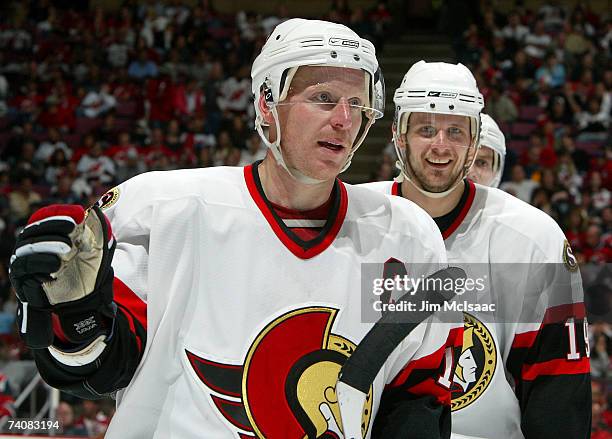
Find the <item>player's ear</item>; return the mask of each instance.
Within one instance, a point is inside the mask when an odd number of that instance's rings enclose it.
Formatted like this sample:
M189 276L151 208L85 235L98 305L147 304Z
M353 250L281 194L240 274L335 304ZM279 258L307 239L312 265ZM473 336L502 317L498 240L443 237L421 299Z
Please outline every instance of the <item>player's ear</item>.
M399 142L399 146L404 147L405 147L405 136L398 134L398 128L397 123L395 120L392 124L392 138L393 138L395 142Z
M272 116L271 108L269 107L265 97L265 93L261 93L259 97L259 99L258 106L263 119L266 125L271 125L274 121L273 114Z

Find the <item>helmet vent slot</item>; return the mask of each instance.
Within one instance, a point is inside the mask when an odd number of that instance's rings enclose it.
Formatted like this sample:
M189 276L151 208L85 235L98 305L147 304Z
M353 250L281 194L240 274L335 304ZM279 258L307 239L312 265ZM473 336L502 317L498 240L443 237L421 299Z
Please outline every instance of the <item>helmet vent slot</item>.
M320 47L324 46L324 39L322 38L310 38L308 39L304 39L299 41L300 48L301 47Z

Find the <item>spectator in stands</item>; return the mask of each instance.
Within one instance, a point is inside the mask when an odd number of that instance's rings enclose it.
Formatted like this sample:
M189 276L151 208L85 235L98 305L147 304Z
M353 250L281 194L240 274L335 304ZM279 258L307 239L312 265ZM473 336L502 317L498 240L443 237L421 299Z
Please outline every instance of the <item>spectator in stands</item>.
M601 101L598 97L594 96L588 99L587 107L584 111L580 111L575 114L578 127L581 133L602 133L603 137L607 131L610 124L610 108L601 109ZM580 138L587 139L586 136L579 136ZM594 138L601 138L598 135ZM588 138L593 138L590 135Z
M219 94L217 98L217 106L223 111L237 112L242 114L246 113L247 108L250 104L251 97L249 73L249 68L246 64L239 68L237 73L222 81L219 88Z
M593 380L591 384L592 394L592 424L591 439L612 439L612 433L610 432L611 426L607 424L604 415L607 410L608 405L606 399L606 392L603 384L599 381Z
M591 201L593 208L597 211L602 211L605 207L609 207L611 202L611 195L610 190L602 186L602 180L600 172L594 171L589 174L588 183L588 187L587 189L590 193L591 197Z
M547 51L550 47L552 43L552 38L547 34L543 21L539 20L535 22L533 31L526 35L524 39L526 55L539 60L543 59Z
M189 68L182 58L180 52L175 48L173 48L169 51L166 62L162 64L160 68L160 72L165 75L171 78L175 82L184 77L189 73Z
M200 85L204 83L208 79L212 66L211 60L209 55L207 51L203 49L199 49L197 53L193 62L189 66L189 75Z
M69 403L63 401L59 403L56 412L56 417L59 423L60 428L57 433L68 436L79 437L87 437L90 435L84 425L75 423L74 416L74 411L72 407Z
M66 173L58 177L56 183L51 190L49 202L51 204L83 204L82 198L72 189L73 179L70 174Z
M175 107L179 116L192 116L203 112L205 101L205 96L203 90L198 85L196 79L189 79L186 84L179 84L177 87L175 97Z
M141 49L138 53L138 57L133 61L129 64L128 71L128 75L132 78L139 80L143 80L147 78L157 77L158 71L157 64L151 60L147 56L147 52L145 49Z
M584 242L581 250L585 257L586 262L601 264L612 261L612 248L610 242L604 242L601 240L602 232L601 227L596 224L592 224L586 229Z
M92 148L81 157L77 164L77 171L87 182L98 182L108 184L112 183L114 180L114 176L116 171L115 164L109 157L103 155L103 150L101 142L96 140L93 145Z
M21 151L24 143L29 142L36 144L38 143L34 135L34 126L32 122L25 122L21 125L15 125L12 130L8 143L4 149L0 148L0 159L6 161L12 165L21 154Z
M565 82L565 76L566 74L564 65L558 61L557 56L553 53L549 53L546 57L545 63L536 71L535 77L540 86L543 86L547 88L555 89L563 86Z
M504 79L511 84L515 84L522 90L527 90L531 85L534 80L535 71L536 69L533 63L529 62L526 53L521 48L515 52L514 57L510 66L504 69Z
M38 85L34 80L26 84L20 94L9 100L9 107L10 105L9 115L14 119L17 124L21 124L25 122L33 122L37 119L45 100L43 95L38 90Z
M248 138L246 142L246 150L242 152L241 159L239 166L245 166L253 163L256 161L264 159L267 151L267 148L263 144L261 138L257 132L252 132Z
M525 171L522 165L517 164L512 167L511 176L511 181L508 181L501 184L500 189L501 189L528 203L531 199L531 195L534 189L538 186L537 182L526 178Z
M111 92L110 85L107 83L102 83L99 89L89 91L85 96L81 103L81 110L85 117L96 118L103 116L109 111L115 108L117 104L117 100Z
M45 175L45 180L48 184L53 185L57 183L58 178L62 175L66 174L69 161L68 160L63 149L59 148L54 151L49 160L46 168Z
M536 187L533 191L531 195L531 199L528 203L546 213L553 218L557 219L558 217L552 205L550 198L546 189L540 187Z
M116 36L113 39L111 44L106 47L107 59L108 63L114 68L121 68L126 67L129 57L129 53L130 47L126 40L127 40L127 33L125 29L117 30Z
M497 85L497 86L492 87L490 96L486 103L486 112L497 121L504 122L511 122L517 119L518 113L518 109L514 103L506 94L501 86Z
M27 174L23 174L17 177L17 184L14 190L9 193L9 202L10 214L14 221L25 221L29 216L33 210L33 207L42 201L41 195L33 189L33 186L31 176Z
M15 174L26 173L31 176L32 180L37 182L42 179L45 171L45 163L35 157L36 148L33 142L28 140L29 141L24 142L21 148L20 154L12 160L12 173Z
M515 48L519 44L523 42L525 38L529 33L529 29L521 24L520 19L520 14L515 10L509 13L508 18L508 24L502 29L502 33L503 37L511 43Z
M586 222L587 214L581 207L573 207L570 211L562 225L567 239L573 249L581 249L584 237L584 233L587 221Z
M110 421L108 417L102 412L98 401L87 400L83 400L82 405L82 416L77 420L77 424L81 424L85 426L88 433L89 437L95 437L106 432Z
M610 363L610 357L607 348L606 339L603 335L599 335L595 338L595 342L591 350L590 362L591 364L591 375L595 378L608 378L608 370Z
M60 132L57 128L53 127L48 129L47 139L40 144L36 151L34 158L41 161L48 162L50 157L54 153L56 149L62 149L69 160L72 156L72 150L68 146L64 140L63 142Z
M116 176L116 183L119 184L137 175L147 171L147 169L137 150L133 145L126 150L121 163L117 167Z
M603 209L601 214L602 222L602 230L603 234L602 239L608 239L612 238L612 207L608 206Z
M143 159L147 167L151 170L160 170L165 169L161 166L168 166L167 170L175 167L178 156L176 153L168 148L165 142L164 133L162 129L158 127L152 129L150 138L145 142L145 146L140 149L139 153Z
M103 116L102 124L95 130L95 138L100 142L103 149L107 149L110 145L114 145L117 141L117 134L120 129L117 125L117 119L114 112L110 112Z
M165 145L172 151L179 156L182 152L183 146L183 138L180 124L177 119L172 119L168 124L165 135Z

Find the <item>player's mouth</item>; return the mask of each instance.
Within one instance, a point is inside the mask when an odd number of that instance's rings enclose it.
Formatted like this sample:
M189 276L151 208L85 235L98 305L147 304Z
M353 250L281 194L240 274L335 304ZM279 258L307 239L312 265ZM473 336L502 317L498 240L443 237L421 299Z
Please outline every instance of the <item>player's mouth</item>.
M339 152L343 150L344 149L344 145L340 141L334 140L327 140L323 141L317 141L318 145L334 152Z
M436 169L444 169L451 166L452 160L449 158L426 158L425 160L428 165Z

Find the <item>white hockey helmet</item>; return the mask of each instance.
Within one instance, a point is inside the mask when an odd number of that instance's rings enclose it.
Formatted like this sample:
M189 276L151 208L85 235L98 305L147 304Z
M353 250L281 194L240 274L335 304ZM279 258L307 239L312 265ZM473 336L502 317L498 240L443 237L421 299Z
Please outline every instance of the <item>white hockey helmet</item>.
M467 174L474 161L479 144L480 120L480 114L484 105L484 99L478 89L476 81L469 69L462 64L454 64L442 62L426 62L422 60L413 65L405 75L400 86L396 90L394 96L395 109L394 128L394 143L398 158L397 165L401 172L398 180L408 179L421 192L429 197L440 198L451 192L462 180ZM409 118L412 112L466 116L470 118L470 132L471 138L466 155L466 161L462 175L450 188L442 192L429 192L417 185L409 169L406 150L409 145L404 145L402 139L407 133ZM470 157L470 149L474 150Z
M384 80L375 53L375 48L371 42L361 38L349 28L343 25L325 21L294 18L279 24L270 35L253 64L251 72L255 111L256 112L255 127L264 142L271 150L278 163L282 166L295 178L304 183L318 183L319 181L306 176L295 169L288 168L282 155L281 142L281 135L276 106L287 97L287 92L296 70L301 66L322 66L351 68L365 71L369 78L368 102L365 114L368 120L362 133L357 138L341 171L345 171L349 166L356 150L361 144L374 120L382 117L384 112L385 96ZM259 102L262 94L279 128L274 142L270 142L262 128L267 125L259 107Z
M494 119L489 115L482 113L481 116L481 124L480 145L492 149L494 153L493 166L494 177L489 186L494 187L498 187L500 183L504 168L506 153L505 137Z

